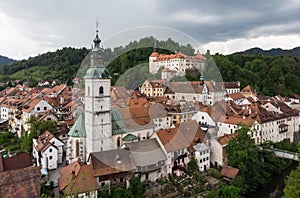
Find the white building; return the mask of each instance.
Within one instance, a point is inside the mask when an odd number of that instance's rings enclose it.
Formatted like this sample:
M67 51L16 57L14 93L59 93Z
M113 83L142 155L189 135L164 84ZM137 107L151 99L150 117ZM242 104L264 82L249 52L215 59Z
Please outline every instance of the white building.
M44 169L52 170L57 168L58 164L62 163L63 153L63 149L64 143L60 140L54 137L52 133L46 130L43 134L38 137L38 139L33 139L33 155L36 160L37 164L37 166L41 166Z
M201 143L194 146L193 147L195 150L194 154L197 161L199 167L199 171L203 172L204 171L208 170L210 167L210 149L206 144L202 143Z
M199 70L205 67L206 58L200 54L198 54L195 56L189 56L182 53L178 53L169 55L164 54L160 54L156 52L154 52L150 55L149 60L149 69L150 73L155 74L161 67L171 69L169 70L176 71L176 76L181 76L185 75L186 71L186 69L191 68L195 68Z

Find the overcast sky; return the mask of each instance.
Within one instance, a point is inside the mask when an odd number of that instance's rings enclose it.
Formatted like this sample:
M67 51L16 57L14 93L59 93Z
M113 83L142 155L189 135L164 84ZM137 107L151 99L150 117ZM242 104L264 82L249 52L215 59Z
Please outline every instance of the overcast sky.
M6 56L17 59L27 58L42 53L64 47L89 47L94 36L96 19L99 19L99 27L100 37L104 41L123 31L146 26L157 26L175 29L182 32L198 41L200 46L193 47L205 49L210 49L213 53L217 52L226 54L254 47L260 47L264 49L278 48L289 49L300 45L300 0L294 0L247 0L239 1L231 0L221 1L203 0L199 1L151 0L130 0L124 1L108 0L89 0L85 1L75 0L16 0L8 1L2 0L0 4L0 55ZM110 42L103 43L104 47L112 47Z

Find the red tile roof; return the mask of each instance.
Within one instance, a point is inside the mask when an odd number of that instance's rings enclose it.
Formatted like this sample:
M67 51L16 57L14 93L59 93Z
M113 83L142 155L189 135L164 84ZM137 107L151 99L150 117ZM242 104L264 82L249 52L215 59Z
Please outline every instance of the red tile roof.
M239 173L239 169L226 165L224 165L221 171L221 174L226 177L230 179L234 179L238 174Z
M98 184L95 177L94 176L92 166L91 164L87 165L80 164L77 160L69 165L61 169L60 172L61 175L58 181L59 183L59 190L63 192L66 195L76 195L76 194L88 192L93 191L98 189Z
M165 147L168 153L169 152L178 151L176 150L187 148L197 142L203 142L205 135L205 134L200 127L196 120L189 120L191 121L183 122L181 123L176 125L175 128L165 129L160 130L156 133L161 142Z

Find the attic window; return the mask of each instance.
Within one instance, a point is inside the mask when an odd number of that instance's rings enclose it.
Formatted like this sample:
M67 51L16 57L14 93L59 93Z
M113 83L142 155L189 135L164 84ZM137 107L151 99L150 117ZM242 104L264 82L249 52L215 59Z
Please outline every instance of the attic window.
M117 160L117 164L121 164L121 160Z

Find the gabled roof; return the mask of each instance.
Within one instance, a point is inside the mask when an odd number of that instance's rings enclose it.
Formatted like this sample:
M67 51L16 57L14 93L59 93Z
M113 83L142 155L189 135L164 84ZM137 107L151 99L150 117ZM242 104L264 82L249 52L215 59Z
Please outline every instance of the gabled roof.
M98 184L93 172L92 166L91 164L87 165L80 164L78 161L76 161L65 167L63 167L60 171L61 176L58 180L59 184L59 190L64 192L63 193L66 195L74 195L87 192L93 191L98 189Z
M224 85L225 89L239 89L240 87L240 82L236 81L238 82L224 82Z
M33 110L36 105L37 105L42 101L44 100L40 98L36 98L30 101L25 104L24 103L23 110L24 112L29 113ZM49 104L48 101L45 100L43 101Z
M202 87L198 81L194 81L196 82L170 82L167 89L170 89L167 91L166 89L165 94L174 93L193 93L198 94L202 93L203 85Z
M143 167L155 164L160 161L165 161L167 158L159 144L156 139L152 138L154 139L149 139L136 142L129 143L125 143L126 148L131 152L132 156L137 167Z
M75 123L70 130L68 134L71 137L86 137L85 122L85 118L83 113L81 113Z
M239 92L236 93L228 94L227 95L228 97L233 99L234 100L242 99L246 98L244 95Z
M105 151L101 152L97 152L91 153L90 157L91 161L92 168L94 172L94 176L101 176L119 173L122 172L130 171L134 171L136 168L131 152L125 149L117 149L113 150Z
M228 144L230 140L236 136L238 134L234 133L232 134L227 134L223 136L218 138L217 140L220 144L224 146Z
M217 82L210 80L212 81L206 81L204 82L209 92L225 92L225 88L223 82Z
M189 121L180 123L175 126L175 128L166 129L162 129L157 132L157 135L161 142L164 146L167 152L173 152L182 149L188 148L188 147L196 145L196 143L199 143L204 141L205 134L200 127L196 120L191 120Z
M221 174L226 177L230 179L234 179L238 174L239 173L239 169L226 165L224 165L221 171Z
M243 93L256 93L256 90L249 85L247 86L240 91Z

